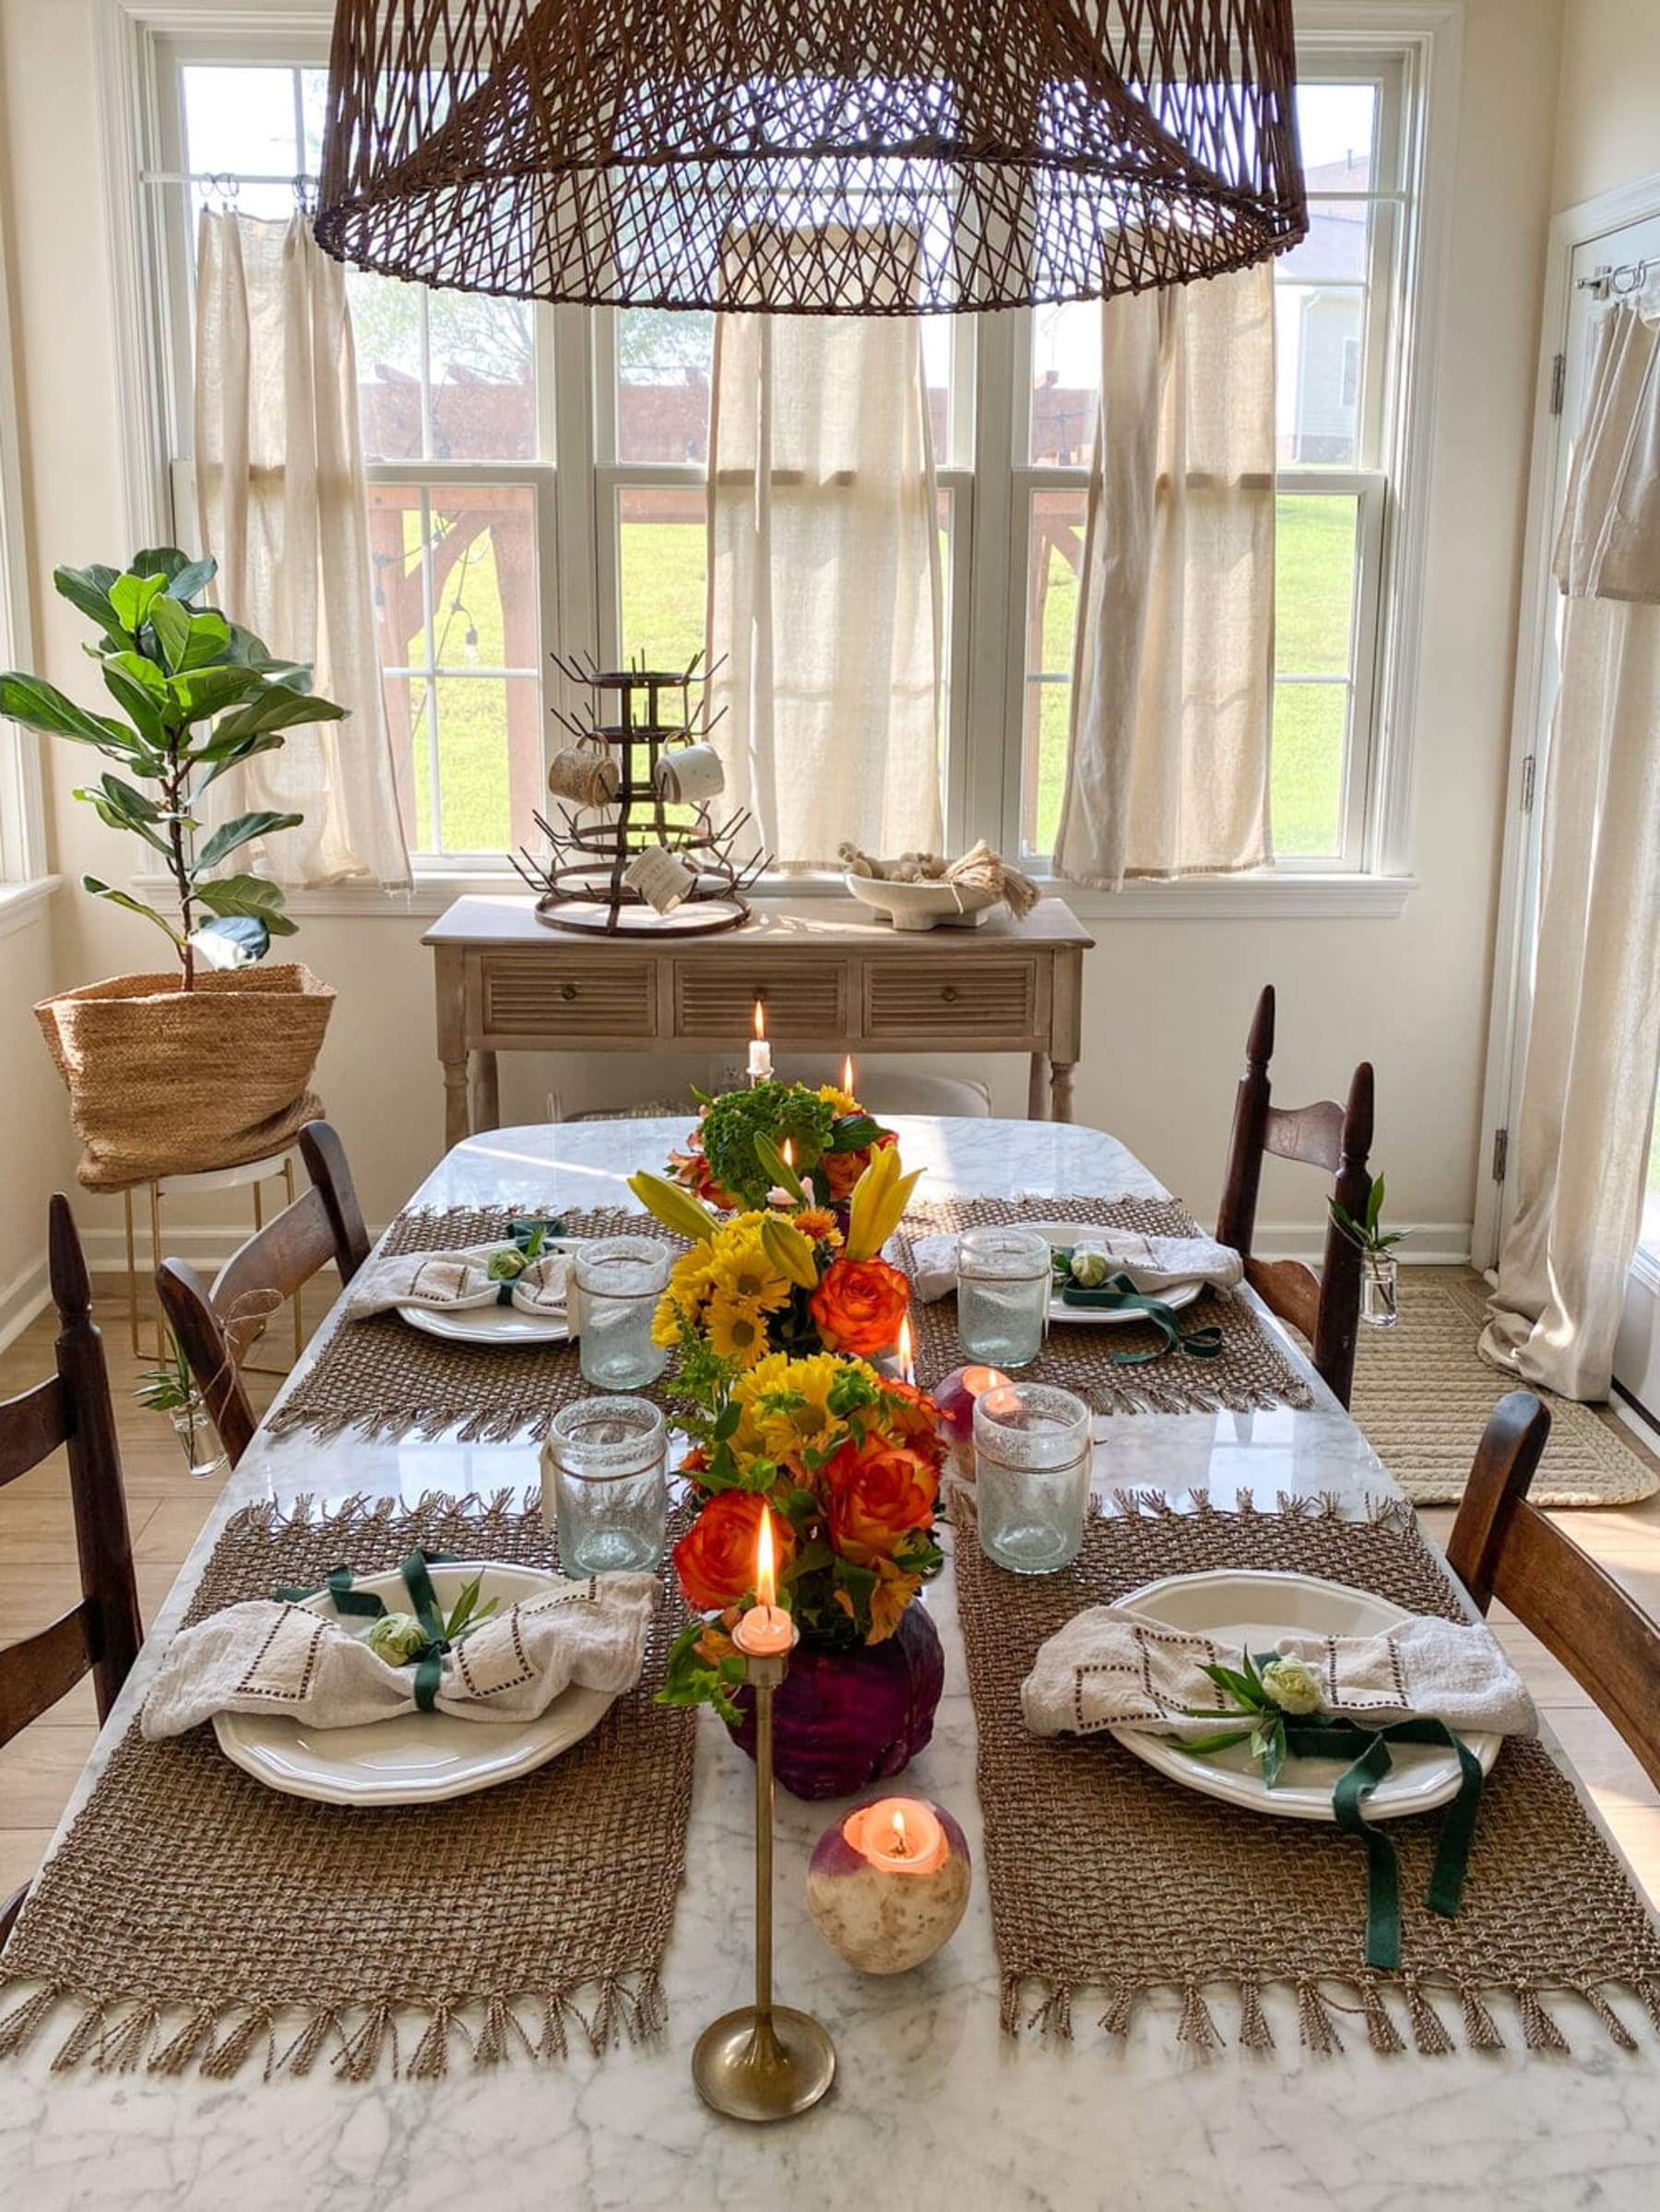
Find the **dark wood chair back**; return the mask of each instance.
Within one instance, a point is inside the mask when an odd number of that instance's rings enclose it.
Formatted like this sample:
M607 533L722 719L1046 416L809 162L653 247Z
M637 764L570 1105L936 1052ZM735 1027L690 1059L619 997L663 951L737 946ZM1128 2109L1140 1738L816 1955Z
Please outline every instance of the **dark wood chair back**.
M208 1289L189 1265L171 1259L162 1261L156 1277L160 1306L183 1349L232 1466L241 1459L258 1424L240 1372L241 1363L274 1312L327 1264L335 1263L344 1287L368 1255L369 1244L348 1162L337 1132L325 1121L313 1121L300 1131L299 1143L313 1186L238 1249Z
M1484 1615L1495 1599L1507 1606L1574 1677L1618 1730L1654 1784L1660 1788L1660 1627L1619 1584L1529 1501L1527 1494L1552 1425L1549 1413L1536 1397L1519 1390L1501 1399L1488 1422L1449 1544L1449 1561Z
M106 1718L138 1653L142 1634L114 1415L101 1336L92 1319L88 1269L67 1200L60 1193L50 1201L49 1280L60 1323L53 1376L0 1404L0 1489L62 1448L65 1450L82 1593L79 1603L53 1623L0 1650L0 1745L49 1709L90 1672L100 1719ZM4 1940L23 1899L23 1891L0 1907L0 1943Z
M1358 1323L1363 1259L1358 1245L1330 1221L1319 1275L1299 1261L1258 1261L1251 1252L1263 1159L1270 1155L1316 1167L1333 1177L1332 1195L1353 1218L1363 1218L1372 1186L1367 1165L1374 1130L1373 1070L1368 1061L1355 1069L1346 1106L1332 1099L1296 1108L1273 1105L1269 1070L1275 1045L1275 993L1271 984L1261 992L1248 1040L1246 1065L1237 1097L1217 1237L1245 1257L1247 1278L1272 1311L1299 1330L1310 1342L1315 1367L1346 1408L1351 1393Z

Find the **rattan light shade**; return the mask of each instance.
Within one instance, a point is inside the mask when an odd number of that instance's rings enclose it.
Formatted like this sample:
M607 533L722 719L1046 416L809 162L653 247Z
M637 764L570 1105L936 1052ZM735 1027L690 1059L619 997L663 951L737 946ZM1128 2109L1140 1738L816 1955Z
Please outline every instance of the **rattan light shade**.
M1143 290L1242 267L1292 244L1308 227L1294 120L1291 0L338 0L317 235L330 254L365 267L446 287L551 301L840 313L982 309Z

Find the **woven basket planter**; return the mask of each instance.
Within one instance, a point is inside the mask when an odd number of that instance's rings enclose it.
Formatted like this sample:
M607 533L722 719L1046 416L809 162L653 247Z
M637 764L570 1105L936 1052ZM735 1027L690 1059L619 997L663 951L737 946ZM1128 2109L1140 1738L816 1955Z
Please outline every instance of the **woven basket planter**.
M193 991L178 989L176 973L125 976L56 995L33 1008L70 1094L73 1125L85 1148L77 1174L88 1189L112 1191L151 1178L229 1166L281 1150L323 1106L308 1087L336 997L301 964L276 964L200 976Z

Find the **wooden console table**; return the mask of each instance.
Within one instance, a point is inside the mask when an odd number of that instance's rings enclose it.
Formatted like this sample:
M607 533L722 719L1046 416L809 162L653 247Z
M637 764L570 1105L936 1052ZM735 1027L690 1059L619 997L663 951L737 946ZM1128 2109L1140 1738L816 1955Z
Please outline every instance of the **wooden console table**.
M1070 1120L1073 1071L1080 1054L1083 954L1094 942L1061 899L1046 898L1021 922L1001 908L979 928L898 933L850 898L770 903L741 929L713 937L584 938L544 926L526 897L461 897L423 938L435 952L438 1049L445 1082L446 1143L499 1125L497 1055L504 1051L620 1052L741 1047L750 1036L753 1000L763 999L774 1045L836 1053L1015 1052L1030 1056L1030 1118Z

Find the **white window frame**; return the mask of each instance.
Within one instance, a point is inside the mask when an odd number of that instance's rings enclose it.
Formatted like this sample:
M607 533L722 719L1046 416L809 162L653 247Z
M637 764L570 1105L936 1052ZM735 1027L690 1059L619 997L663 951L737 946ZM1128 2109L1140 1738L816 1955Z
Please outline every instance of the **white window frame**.
M1354 700L1363 742L1347 746L1342 861L1286 859L1259 874L1132 885L1110 894L1055 884L1090 919L1396 914L1413 886L1407 860L1434 373L1448 234L1463 0L1304 0L1298 14L1298 56L1309 77L1396 66L1404 81L1401 179L1417 218L1397 225L1396 264L1386 313L1399 319L1395 342L1371 340L1366 349L1364 402L1387 413L1377 470L1282 469L1281 489L1350 493L1360 500ZM1018 851L1024 679L1026 493L1087 482L1085 471L1032 470L1024 453L1030 318L1001 313L963 320L954 358L954 449L936 471L952 495L951 622L944 778L946 833L954 845L982 832ZM124 322L123 386L129 395L128 506L165 528L161 439L179 364L170 357L166 233L183 230L130 188L136 159L154 160L158 112L170 104L162 56L228 62L278 59L312 66L326 57L327 12L307 6L277 22L270 9L231 0L106 0L103 70L106 204L119 219L113 254L116 300L150 292L152 312ZM533 472L542 494L539 535L546 646L603 654L617 645L618 491L648 483L690 488L705 479L695 466L617 463L602 435L615 379L610 314L563 306L542 311L539 376L550 434ZM514 881L501 855L423 857L414 894L334 891L293 894L295 911L439 910L465 881L495 888ZM513 467L432 463L446 483L506 480ZM556 675L543 669L544 704L574 707ZM403 483L418 480L405 463L375 464L372 473ZM792 896L839 885L791 878L777 886Z
M0 937L37 919L59 880L47 869L40 739L37 733L0 720ZM28 668L33 655L33 626L23 519L9 305L9 274L4 237L0 235L0 668Z

